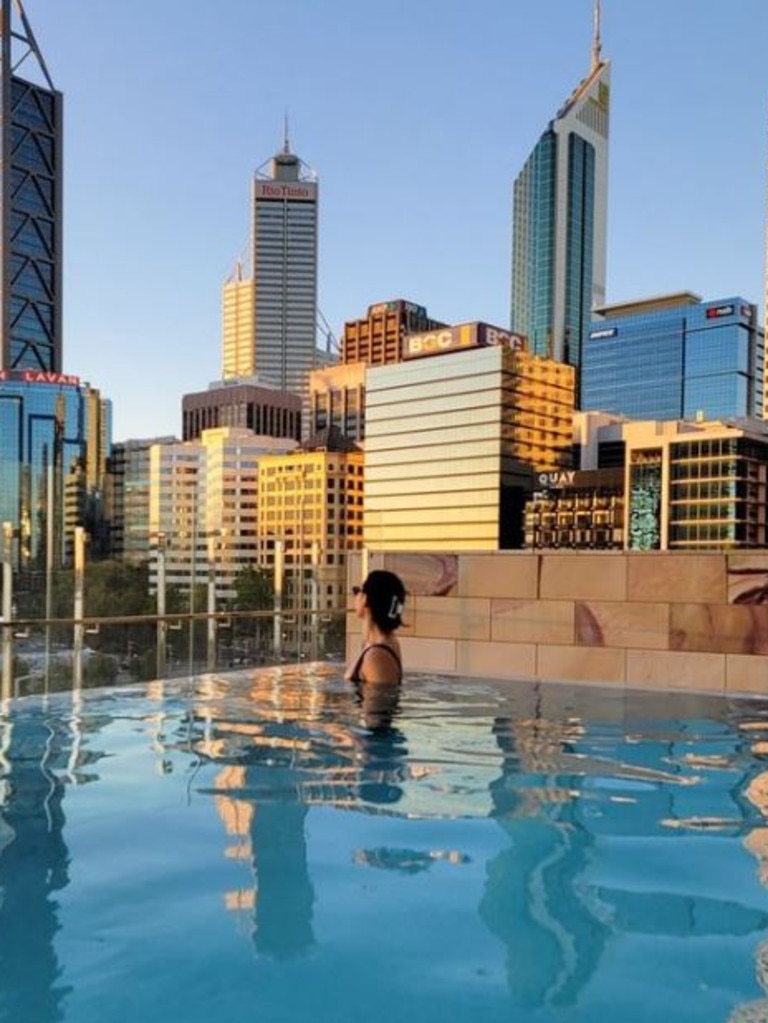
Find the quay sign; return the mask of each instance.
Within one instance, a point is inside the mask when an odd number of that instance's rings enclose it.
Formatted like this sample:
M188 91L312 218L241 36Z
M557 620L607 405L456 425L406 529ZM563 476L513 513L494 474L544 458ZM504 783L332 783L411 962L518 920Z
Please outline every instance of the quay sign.
M527 346L527 339L521 335L507 332L482 322L473 322L439 329L423 333L408 335L404 338L402 356L406 359L442 354L446 352L481 347L504 347L518 351L525 350Z
M74 375L38 370L25 369L23 370L0 370L0 382L8 381L38 384L36 383L76 386L80 386L80 378Z

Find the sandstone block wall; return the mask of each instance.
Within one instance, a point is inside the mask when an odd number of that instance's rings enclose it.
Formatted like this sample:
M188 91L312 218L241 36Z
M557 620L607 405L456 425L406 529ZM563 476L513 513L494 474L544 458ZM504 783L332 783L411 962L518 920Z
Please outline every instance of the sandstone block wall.
M596 683L637 688L687 688L735 694L768 694L768 551L731 553L517 552L450 554L370 553L367 568L388 568L401 575L409 592L405 618L409 626L400 633L407 669L460 675L575 683ZM350 614L347 629L349 654L360 645L360 623ZM350 560L350 584L360 580L364 561L359 555Z

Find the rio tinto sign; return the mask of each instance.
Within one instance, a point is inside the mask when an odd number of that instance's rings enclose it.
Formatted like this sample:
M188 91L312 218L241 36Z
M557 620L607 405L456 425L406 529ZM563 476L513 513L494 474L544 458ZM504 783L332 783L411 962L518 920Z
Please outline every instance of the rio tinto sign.
M316 197L316 184L300 182L293 183L289 182L255 181L254 186L254 196L258 199L287 200L296 201L313 201Z
M516 350L526 350L526 338L521 335L510 333L482 322L473 322L450 327L442 328L423 333L408 335L403 340L403 358L408 359L440 354L451 351L480 347L504 347Z

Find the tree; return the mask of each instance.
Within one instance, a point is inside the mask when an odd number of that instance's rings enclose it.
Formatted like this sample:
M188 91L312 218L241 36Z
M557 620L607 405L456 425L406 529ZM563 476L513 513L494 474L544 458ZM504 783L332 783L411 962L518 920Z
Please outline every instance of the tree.
M240 571L235 578L233 584L237 596L230 601L230 611L271 610L274 604L274 590L272 578L266 571L252 566L247 566Z

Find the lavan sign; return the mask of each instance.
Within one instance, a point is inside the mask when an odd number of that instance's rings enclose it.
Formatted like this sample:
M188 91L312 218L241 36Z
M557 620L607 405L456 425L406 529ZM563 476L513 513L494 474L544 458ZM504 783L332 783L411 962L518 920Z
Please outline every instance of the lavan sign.
M16 382L36 384L46 384L76 386L80 386L80 378L74 375L45 371L26 369L28 370L0 370L0 382Z
M505 347L515 350L526 350L526 338L521 335L507 332L482 322L474 322L438 329L433 331L405 336L403 343L403 358L408 359L440 354L451 351L481 347Z

